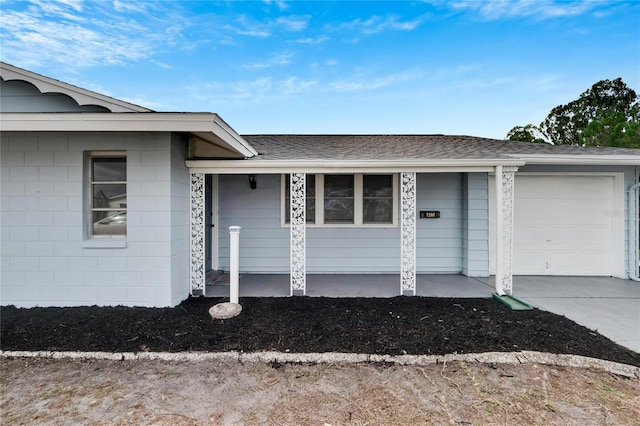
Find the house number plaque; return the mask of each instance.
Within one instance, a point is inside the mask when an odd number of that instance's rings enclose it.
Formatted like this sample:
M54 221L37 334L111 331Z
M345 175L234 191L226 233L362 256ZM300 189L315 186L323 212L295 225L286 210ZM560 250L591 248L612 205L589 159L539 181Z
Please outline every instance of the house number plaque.
M422 219L429 219L440 218L440 211L420 211L420 216L418 216Z

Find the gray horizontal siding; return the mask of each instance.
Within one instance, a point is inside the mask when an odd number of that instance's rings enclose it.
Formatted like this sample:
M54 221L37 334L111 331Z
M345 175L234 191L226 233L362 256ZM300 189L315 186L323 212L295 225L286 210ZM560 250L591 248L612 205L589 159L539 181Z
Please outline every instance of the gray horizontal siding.
M417 273L459 272L462 270L462 221L463 217L462 202L462 175L458 173L448 173L446 174L418 174L416 183L417 189L417 210L433 210L440 211L441 218L437 219L417 219Z
M220 175L219 180L219 248L221 269L229 269L229 246L228 227L234 225L241 226L240 241L240 270L246 273L289 273L289 227L281 227L280 175L257 175L257 189L251 190L246 176ZM400 264L400 227L376 228L337 228L308 226L307 231L307 273L398 273ZM433 220L417 219L417 269L419 273L461 272L461 224L462 220L461 199L461 174L418 175L417 188L418 210L440 210L442 218Z

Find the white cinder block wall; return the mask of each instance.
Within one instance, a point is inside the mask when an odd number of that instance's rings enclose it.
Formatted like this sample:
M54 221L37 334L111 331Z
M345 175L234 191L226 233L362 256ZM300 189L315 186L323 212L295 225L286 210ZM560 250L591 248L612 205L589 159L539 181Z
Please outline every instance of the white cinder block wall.
M165 133L3 133L1 139L2 180L1 185L1 304L25 307L40 306L109 305L151 306L169 306L180 302L188 293L188 248L187 215L188 201L185 197L184 186L188 185L184 163L184 141ZM83 226L84 152L92 150L125 150L127 154L127 190L128 218L126 248L88 248Z
M171 176L170 186L171 194L171 221L170 225L171 235L171 306L177 305L189 296L189 260L190 254L189 235L189 224L190 194L189 174L184 162L187 156L187 150L188 142L185 137L174 134L171 143L171 162L170 166Z

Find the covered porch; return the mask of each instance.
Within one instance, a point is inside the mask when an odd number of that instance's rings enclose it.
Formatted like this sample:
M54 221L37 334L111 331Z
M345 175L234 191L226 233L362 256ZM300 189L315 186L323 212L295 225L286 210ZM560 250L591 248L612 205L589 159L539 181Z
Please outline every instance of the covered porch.
M393 297L399 295L398 286L400 279L400 274L306 274L306 295L313 297ZM416 296L433 297L456 297L467 298L490 297L495 289L489 278L477 278L456 274L416 274ZM290 276L286 274L241 274L239 280L239 291L240 297L284 297L290 295ZM211 275L207 279L205 295L209 297L229 297L229 274Z
M245 271L241 259L237 260L245 281L258 277L262 283L261 290L265 296L289 295L325 295L327 280L337 288L344 287L342 291L331 291L336 295L345 296L386 297L400 295L414 295L425 296L433 294L428 283L444 283L443 287L455 292L449 297L464 297L469 284L474 287L480 283L475 277L487 274L474 272L467 266L476 261L472 256L478 243L488 247L486 232L486 187L475 189L473 182L486 182L488 174L493 175L496 195L494 208L498 217L498 226L493 230L496 234L496 276L500 277L490 289L500 294L511 293L511 267L512 259L514 175L518 167L511 165L464 164L456 166L437 164L414 166L412 172L399 167L392 169L384 168L385 173L395 174L398 178L398 220L387 229L396 229L397 252L390 252L386 259L397 258L397 266L385 272L375 269L371 271L354 270L342 275L341 269L319 271L307 269L309 257L306 212L307 190L305 185L307 174L328 171L310 164L306 170L296 170L291 166L273 165L277 169L248 167L229 166L229 162L187 161L191 174L191 223L191 277L191 295L210 295L210 282L207 278L207 240L212 232L227 233L226 226L212 229L207 219L216 215L206 212L210 203L218 204L216 190L212 198L206 184L207 176L229 176L248 175L250 179L264 180L260 176L275 176L276 171L287 177L290 196L285 197L289 222L280 226L288 235L289 268L273 271ZM441 271L429 272L421 271L415 262L420 252L417 224L424 212L417 206L418 176L448 174L460 175L464 180L460 203L462 216L453 219L459 221L461 268L450 272ZM331 171L335 173L360 172L366 171L347 164L344 168L334 166ZM334 240L339 247L341 238L349 239L348 227ZM476 217L476 197L480 197L484 210ZM481 291L465 297L481 297L492 292ZM376 229L364 227L360 232L372 232ZM377 237L371 237L369 243L378 244ZM432 245L430 253L437 249L436 243L426 243ZM370 171L380 173L379 169L369 166ZM370 284L364 287L358 284L366 281ZM237 200L242 196L238 193L233 193ZM489 261L481 256L480 263ZM312 225L311 229L317 232L318 228ZM450 281L455 281L457 285L451 286ZM423 263L426 252L422 252ZM210 264L215 269L216 262Z

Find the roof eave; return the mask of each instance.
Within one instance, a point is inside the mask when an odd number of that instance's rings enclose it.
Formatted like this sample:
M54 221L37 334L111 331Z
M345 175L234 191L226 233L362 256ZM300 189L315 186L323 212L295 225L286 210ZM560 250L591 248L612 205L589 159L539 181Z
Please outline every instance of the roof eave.
M621 154L585 155L569 155L547 154L524 154L510 155L511 157L525 160L526 164L535 165L623 165L640 166L640 156L635 153L626 155Z
M411 172L492 172L497 165L518 167L523 166L526 162L516 159L458 159L420 160L408 159L406 160L271 160L246 161L242 160L189 160L185 162L191 173L208 173L231 174L258 173L330 173L349 172L353 173L368 172L388 173Z
M228 147L239 153L242 157L252 157L258 154L255 149L214 113L161 113L149 112L147 113L0 113L0 126L4 132L12 131L23 132L171 132L191 133L213 143Z

